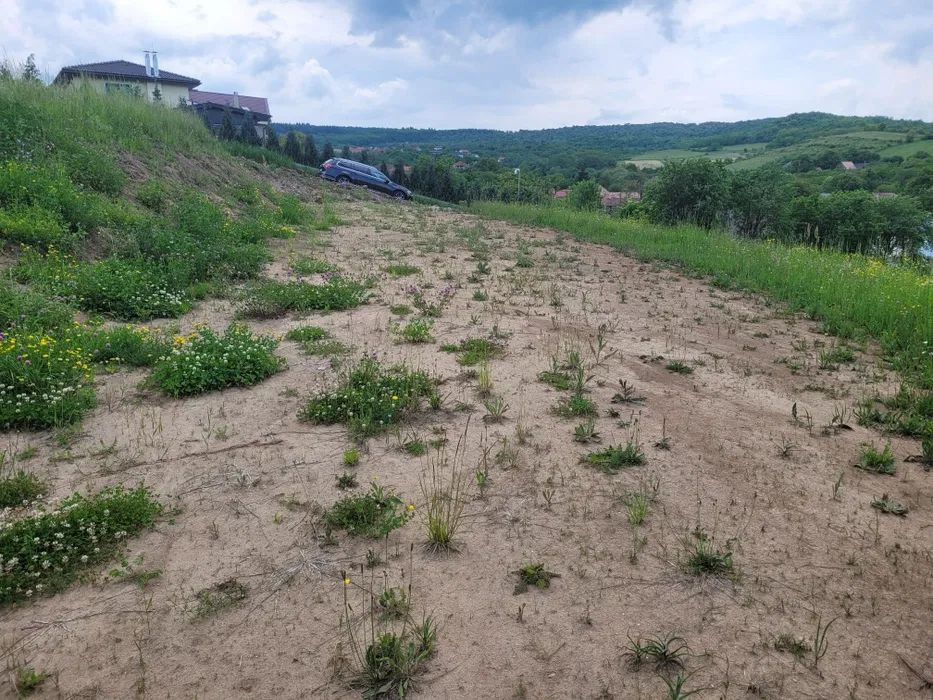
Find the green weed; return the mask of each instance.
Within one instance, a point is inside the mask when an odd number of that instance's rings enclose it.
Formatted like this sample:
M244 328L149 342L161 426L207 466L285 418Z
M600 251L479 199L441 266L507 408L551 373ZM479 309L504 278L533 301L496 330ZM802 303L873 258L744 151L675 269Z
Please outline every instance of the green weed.
M591 452L582 459L585 463L607 474L614 474L627 467L641 465L646 462L646 458L639 445L635 439L631 439L624 445L610 446L598 451Z
M345 423L353 436L362 438L376 434L399 422L408 413L418 411L421 401L437 394L435 384L425 373L413 371L403 366L384 368L375 359L365 358L345 372L342 385L338 388L322 392L309 400L298 416L303 420L324 424Z
M415 507L410 505L406 507L401 498L392 492L373 482L369 491L364 494L346 496L334 504L324 515L324 525L329 530L345 530L348 535L370 538L383 538L393 531L405 525L411 517Z
M892 448L888 442L880 452L872 445L864 445L861 450L856 466L865 471L880 474L891 475L895 474L896 470Z

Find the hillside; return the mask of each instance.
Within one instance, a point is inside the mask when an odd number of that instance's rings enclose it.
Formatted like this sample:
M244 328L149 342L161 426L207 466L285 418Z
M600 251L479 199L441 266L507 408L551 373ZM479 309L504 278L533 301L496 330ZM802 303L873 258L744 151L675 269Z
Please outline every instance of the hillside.
M336 148L346 145L392 150L428 149L441 145L447 152L465 149L482 156L504 157L511 164L535 163L563 158L568 152L597 151L614 160L629 159L652 151L678 149L682 152L727 150L741 154L744 147L776 149L803 143L815 139L862 132L891 132L893 142L912 135L933 134L933 124L917 120L897 120L884 117L849 117L815 112L737 122L710 122L695 124L660 123L601 126L579 126L538 130L503 131L471 129L439 130L430 129L320 126L303 123L274 125L281 134L293 129L312 136L318 144L330 143Z
M468 211L396 201L323 181L271 151L215 140L193 116L133 99L0 79L0 649L6 665L0 695L14 697L400 697L425 698L620 697L926 697L929 660L933 437L929 271L867 257L746 239L687 225L668 227L586 211L488 203Z

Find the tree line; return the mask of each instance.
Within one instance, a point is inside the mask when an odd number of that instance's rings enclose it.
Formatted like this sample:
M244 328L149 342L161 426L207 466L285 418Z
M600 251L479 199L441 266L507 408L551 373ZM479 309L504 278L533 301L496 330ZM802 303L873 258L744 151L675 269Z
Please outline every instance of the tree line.
M655 222L672 225L689 222L706 228L721 226L740 236L755 238L770 238L851 252L888 256L897 255L916 256L931 233L931 215L923 209L917 199L908 195L877 194L863 190L827 192L799 195L793 177L776 166L747 171L729 172L723 162L700 158L667 163L655 179L647 184L641 206L627 212L640 214Z

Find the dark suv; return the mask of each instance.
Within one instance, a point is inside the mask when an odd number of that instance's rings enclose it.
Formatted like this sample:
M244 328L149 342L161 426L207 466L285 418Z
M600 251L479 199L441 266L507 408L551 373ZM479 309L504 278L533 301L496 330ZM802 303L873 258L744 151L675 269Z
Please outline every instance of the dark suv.
M341 183L362 185L386 194L397 199L411 199L412 191L392 181L378 169L366 164L342 158L333 158L324 162L320 167L320 175L325 179Z

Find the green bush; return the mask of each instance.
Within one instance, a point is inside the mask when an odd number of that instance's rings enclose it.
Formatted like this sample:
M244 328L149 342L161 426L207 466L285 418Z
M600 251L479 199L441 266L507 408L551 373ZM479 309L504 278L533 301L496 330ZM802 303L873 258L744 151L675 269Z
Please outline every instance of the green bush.
M122 325L89 333L85 347L93 362L100 363L111 362L138 367L152 366L162 358L171 352L172 346L162 332L152 330L147 327L139 327L128 325Z
M50 217L61 222L74 232L87 232L104 222L104 208L98 195L79 191L63 169L54 165L11 160L0 164L0 208L10 211L25 210L31 211L42 210Z
M291 329L284 335L287 340L302 342L310 342L319 341L328 338L330 334L324 329L317 326L304 326Z
M263 235L254 235L252 220L234 223L215 205L201 195L189 193L172 208L173 223L155 218L137 230L136 237L140 252L143 257L163 267L178 289L200 281L234 278L245 279L256 275L270 256L262 244Z
M149 179L139 187L136 195L139 202L149 209L156 212L162 212L167 202L167 191L163 183L159 180L153 179Z
M52 300L32 290L15 288L10 282L0 281L0 331L11 329L53 330L71 324L75 310L60 302Z
M401 498L373 482L369 490L366 494L347 496L335 503L324 515L324 523L328 530L341 529L346 531L349 535L374 538L384 538L392 531L406 525L414 510L414 506L406 507Z
M62 501L54 510L16 520L0 530L0 604L9 604L62 590L73 581L82 570L110 559L123 548L125 539L152 525L163 509L146 488L125 490L118 487L87 497L76 494Z
M326 261L304 256L300 256L292 259L290 262L291 269L298 275L309 275L336 272L338 268L334 265Z
M156 365L152 375L152 381L168 394L174 397L193 395L234 386L249 386L260 382L280 370L283 365L282 359L273 354L278 342L270 336L254 336L244 324L234 324L229 326L223 335L219 335L209 328L199 328L187 336L177 336L174 349Z
M411 370L404 366L384 368L373 358L364 358L356 366L349 369L340 388L329 391L325 391L310 399L299 415L301 420L327 424L342 423L347 425L351 433L359 438L376 434L401 420L406 413L417 410L423 398L428 398L436 393L435 383L425 373Z
M308 212L305 207L295 195L285 194L278 199L279 217L285 223L291 225L302 225L308 220L309 216Z
M102 313L124 320L146 320L159 317L177 317L189 309L190 304L184 291L178 290L169 279L167 270L141 259L123 259L114 257L92 263L84 263L51 247L45 256L31 250L24 251L14 271L19 281L33 283L46 293L69 299L83 310Z
M241 318L263 319L280 317L292 312L302 313L312 311L335 311L355 308L366 301L368 294L365 286L355 281L335 276L325 283L316 285L299 282L283 282L268 280L253 286L247 292L245 300L238 313Z
M70 247L73 243L75 235L66 229L59 216L34 205L29 207L20 207L10 210L0 209L0 238L11 242L37 246L44 248L50 245L56 245L62 247Z
M81 418L94 404L93 376L90 370L88 353L83 346L84 335L81 329L73 327L54 334L33 333L23 330L0 335L0 429L21 428L41 429L69 424Z
M0 509L19 507L33 502L45 493L48 488L37 477L24 471L20 470L7 477L0 479Z
M148 320L153 318L176 317L190 309L190 304L184 291L176 290L167 279L164 271L154 267L141 260L126 260L111 258L100 262L77 266L74 278L74 300L81 308L110 315L117 319L132 320Z
M408 322L404 325L397 328L396 332L400 340L407 343L420 344L433 342L434 339L431 333L434 325L434 321L430 319L417 319Z

